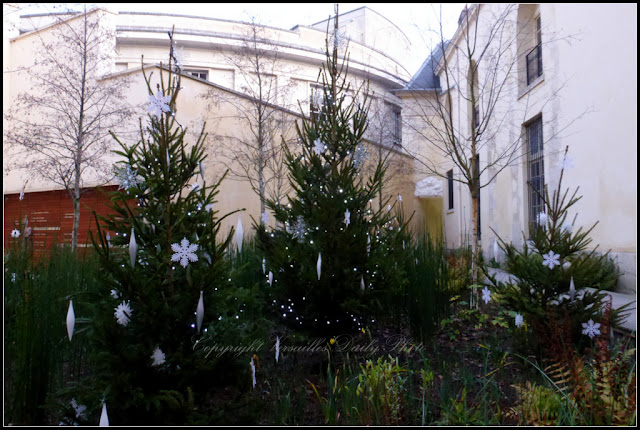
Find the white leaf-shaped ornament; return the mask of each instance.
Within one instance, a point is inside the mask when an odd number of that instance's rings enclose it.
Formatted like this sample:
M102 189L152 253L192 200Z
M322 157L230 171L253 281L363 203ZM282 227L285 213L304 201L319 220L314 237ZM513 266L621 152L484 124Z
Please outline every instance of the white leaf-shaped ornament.
M137 249L138 249L135 237L135 235L133 227L132 226L131 232L131 236L129 244L129 246L130 262L132 267L134 267L137 253Z
M317 264L317 268L318 280L320 280L321 274L321 268L322 260L320 252L318 257Z
M75 316L73 307L72 302L72 300L70 300L67 316L66 321L68 336L70 341L72 340L73 332L74 332L75 320Z
M103 406L100 419L99 426L109 426L109 421L107 413L106 403L103 403Z
M278 336L276 342L275 347L275 351L276 349L275 356L276 361L277 363L279 359L280 347L280 340Z
M253 359L253 357L252 357L250 362L250 366L252 374L252 380L253 388L255 388L256 382L255 371L255 367Z
M170 165L170 157L168 147L166 151L167 166L169 169Z
M370 237L368 233L367 236L367 255L369 255L370 251L370 246L371 248L370 241Z
M272 285L273 281L273 274L270 270L268 277L268 282L270 286Z
M497 240L494 240L493 246L493 250L494 258L497 262L498 259L498 256L499 248Z
M573 277L572 276L570 282L570 286L569 293L571 302L572 301L574 301L575 297L575 291L576 293Z
M239 216L235 235L236 246L237 246L239 252L243 251L242 250L243 241L244 237L244 230L242 225L241 216Z
M200 173L202 180L203 184L205 183L204 172L204 166L200 160L199 165Z
M201 326L203 321L204 313L203 292L202 290L201 292L196 312L197 324L197 331L200 332Z
M262 261L262 266L263 274L266 274L266 260L264 257Z
M361 290L364 291L365 289L365 284L363 276L361 278Z

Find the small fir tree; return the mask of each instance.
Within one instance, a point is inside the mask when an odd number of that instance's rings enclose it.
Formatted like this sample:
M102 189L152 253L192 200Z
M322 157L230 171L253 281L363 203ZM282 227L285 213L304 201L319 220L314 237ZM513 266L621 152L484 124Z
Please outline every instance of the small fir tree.
M367 128L368 94L363 86L352 92L347 82L348 60L340 62L338 53L343 47L336 14L333 31L326 38L326 59L321 74L323 90L320 98L311 102L311 115L296 124L300 147L294 151L287 150L285 158L292 190L287 206L268 199L266 205L275 215L278 227L270 232L264 224L256 225L258 242L265 256L265 269L275 298L272 303L282 319L296 327L317 334L325 334L354 329L371 322L365 319L377 308L385 306L393 285L396 292L402 290L402 277L394 269L394 253L399 241L390 239L397 232L406 230L406 225L395 218L388 197L375 211L373 201L385 178L385 160L378 160L372 175L366 178L361 170L365 157L363 139Z
M582 334L582 324L592 320L599 320L607 296L599 289L605 286L611 289L618 277L617 269L602 275L610 263L607 253L603 255L597 253L596 249L586 251L592 240L589 235L597 223L585 230L581 227L574 229L575 219L570 220L569 211L580 199L577 188L569 197L569 189L562 191L562 181L565 168L570 162L566 148L557 188L550 197L547 189L540 197L544 203L545 211L537 215L536 220L532 220L529 227L530 237L521 250L499 239L500 246L505 254L505 270L516 278L508 283L498 282L492 275L485 273L497 288L499 300L509 310L518 315L516 322L518 327L526 324L534 328L537 335L548 333L552 319L554 324L563 324L568 315L574 331L574 340L578 340ZM612 321L618 322L624 308L612 312ZM589 292L585 287L595 287L596 291Z
M202 169L205 137L204 126L196 142L191 147L185 140L186 131L175 118L177 100L180 89L180 66L174 59L172 38L168 70L160 66L160 82L154 92L151 85L151 75L144 74L149 93L149 125L141 129L141 140L131 147L119 141L122 148L118 153L125 158L118 169L121 188L110 197L115 215L97 218L101 221L97 237L92 238L102 263L103 285L100 296L96 301L92 324L96 367L94 398L85 400L85 404L97 404L96 393L108 404L108 414L112 424L183 424L204 419L197 411L206 399L206 393L230 376L247 373L227 371L236 364L228 355L219 357L208 349L216 343L236 346L252 328L252 322L241 317L255 292L235 288L229 277L228 261L224 256L234 231L219 239L221 222L228 214L219 218L215 208L220 180L212 184L207 183Z

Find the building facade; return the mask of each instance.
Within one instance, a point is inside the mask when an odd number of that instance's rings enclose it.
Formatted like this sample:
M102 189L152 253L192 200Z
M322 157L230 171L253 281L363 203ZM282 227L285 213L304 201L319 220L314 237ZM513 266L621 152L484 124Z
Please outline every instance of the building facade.
M561 171L565 166L562 189L579 189L580 201L571 208L569 216L575 227L589 228L597 223L590 236L600 252L610 251L623 273L618 287L621 292L636 293L637 228L637 5L484 4L471 6L461 14L458 30L451 40L439 45L404 89L395 93L404 101L405 144L416 157L415 182L424 186L416 190L420 202L442 199L442 211L433 210L428 216L441 217L448 246L453 247L468 243L471 230L471 200L468 186L456 181L465 175L437 143L442 142L444 130L452 130L469 156L475 128L480 179L479 218L480 244L487 259L501 256L494 253L495 235L521 246L527 237L528 226L543 208L533 189L555 191Z
M109 50L109 58L99 79L106 83L111 80L128 79L126 102L137 110L130 121L124 121L116 132L127 143L137 142L138 117L145 118L148 92L142 73L142 65L147 74L153 72L152 87L159 83L160 63L167 64L169 53L168 31L173 31L175 44L182 63L182 90L178 101L177 120L193 132L199 132L204 123L208 137L208 157L205 168L208 181L217 178L228 168L232 169L243 161L230 154L221 154L222 148L233 148L234 142L251 140L248 112L255 108L257 95L260 91L250 64L242 56L253 39L259 42L255 47L271 69L261 72L261 80L268 80L269 98L264 100L289 128L273 130L279 140L281 132L287 139L295 140L294 122L310 112L310 101L321 88L318 75L324 61L325 41L329 22L325 20L309 26L298 25L288 30L217 19L152 13L124 12L115 13L102 8L87 12L97 15L101 25L113 34L113 40L101 49ZM360 8L340 15L340 37L348 42L350 83L354 89L368 82L371 99L371 124L368 137L371 154L391 152L398 165L398 174L393 175L388 192L394 194L410 193L413 188L411 173L406 171L410 158L402 151L401 122L402 101L392 91L403 88L410 76L399 62L410 43L399 28L371 9ZM37 61L37 47L53 36L56 26L72 25L79 15L52 14L20 16L18 8L5 3L5 14L3 62L4 113L12 108L19 94L32 91L29 71ZM61 188L50 182L28 177L29 172L8 168L5 161L4 197L10 212L5 211L5 238L18 220L7 219L7 213L16 213L16 205L30 211L19 197L21 192L43 195ZM242 216L246 226L260 215L260 200L248 180L226 180L222 182L218 208L222 214L241 208L247 209ZM105 174L84 177L83 188L88 189L105 184ZM227 229L236 224L238 218L226 220ZM3 139L5 155L10 152L10 143ZM116 155L109 154L111 165L117 161ZM12 125L4 119L4 129ZM410 200L405 209L412 211ZM83 229L89 220L83 217ZM48 225L43 227L54 228L60 225Z

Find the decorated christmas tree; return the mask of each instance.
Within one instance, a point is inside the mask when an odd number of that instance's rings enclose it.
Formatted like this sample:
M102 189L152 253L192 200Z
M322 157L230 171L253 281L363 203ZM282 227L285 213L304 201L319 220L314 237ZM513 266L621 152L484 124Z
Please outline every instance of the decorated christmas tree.
M140 124L141 140L131 147L120 142L122 160L116 168L120 189L111 196L115 216L99 217L99 233L92 240L101 260L103 285L100 296L95 298L90 327L96 367L90 389L78 395L78 402L95 407L101 400L105 405L103 413L113 425L209 423L202 408L212 387L244 375L249 386L248 366L243 360L240 372L228 370L237 365L237 359L210 353L215 344L238 345L254 324L245 317L255 292L236 287L229 276L229 261L224 257L234 231L220 238L221 220L228 216L218 217L215 200L220 182L208 183L203 170L205 133L203 128L195 144L186 143L186 131L176 119L176 109L180 88L180 64L174 58L172 41L168 68L160 65L159 83L152 89L152 74L144 74L149 93L148 126Z
M385 159L378 159L370 176L362 168L367 159L364 140L367 127L368 95L365 86L354 89L348 82L348 60L341 62L339 52L345 52L345 40L339 32L336 12L333 31L327 32L325 61L321 74L322 89L312 102L310 116L297 124L299 147L285 153L292 192L288 195L288 204L280 204L273 199L266 202L267 208L274 213L277 222L274 230L256 224L258 243L264 254L264 270L268 287L273 293L272 305L284 322L314 334L336 334L343 330L353 330L368 324L376 310L386 306L389 295L402 290L402 281L394 261L394 252L399 243L390 239L397 231L406 229L406 224L398 222L388 198L384 202L375 201L385 178Z
M589 236L595 226L585 229L581 227L575 228L576 217L570 218L570 210L580 199L577 188L571 195L568 189L562 189L562 182L565 171L572 163L566 148L557 187L551 194L546 190L538 195L545 207L529 225L529 238L522 249L500 240L500 247L505 253L504 267L514 278L508 282L498 282L490 273L485 273L496 287L499 302L513 315L516 328L531 327L538 342L550 333L550 327L554 325L570 324L569 330L573 330L573 340L578 341L586 336L593 338L598 331L590 328L598 328L606 300L606 295L603 291L614 287L620 273L607 255L596 252L598 247L588 250L592 241ZM611 312L612 323L618 323L627 308L620 308ZM589 291L585 287L594 288Z

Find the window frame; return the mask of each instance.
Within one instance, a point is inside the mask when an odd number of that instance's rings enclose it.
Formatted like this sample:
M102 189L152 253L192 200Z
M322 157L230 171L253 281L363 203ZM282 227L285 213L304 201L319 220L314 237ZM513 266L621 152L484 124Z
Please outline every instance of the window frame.
M541 212L546 212L544 203L542 197L545 191L544 152L543 125L542 115L538 115L524 125L525 136L526 140L526 168L527 212L529 219L529 223L536 228L540 227L537 220L537 215ZM536 142L532 142L532 135L534 135Z
M448 198L448 211L453 211L454 209L454 188L453 173L453 169L450 169L446 174L447 178Z
M183 72L193 77L201 79L208 81L209 74L209 70L199 69L184 69ZM204 74L204 77L201 76L201 74Z

